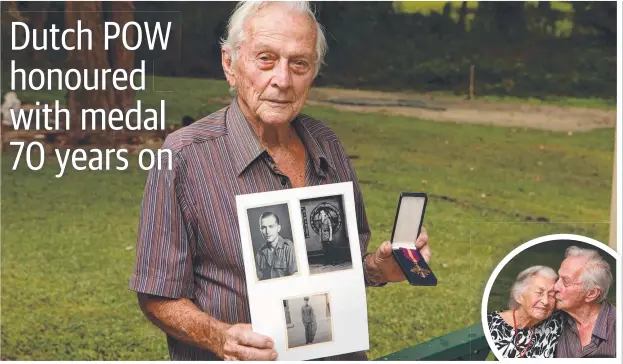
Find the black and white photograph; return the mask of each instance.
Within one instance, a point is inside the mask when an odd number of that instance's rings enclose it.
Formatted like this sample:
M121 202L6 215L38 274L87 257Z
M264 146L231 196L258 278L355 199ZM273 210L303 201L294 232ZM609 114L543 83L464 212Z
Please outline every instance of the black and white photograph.
M296 275L299 271L296 256L288 205L287 203L258 207L248 209L247 212L253 248L253 254L256 274L259 281Z
M350 244L343 207L342 194L311 199L301 200L301 216L305 237L306 249L310 274L315 274L342 270L352 268L352 262Z
M252 327L254 331L270 337L273 341L279 360L288 361L311 360L360 351L369 350L369 333L367 315L367 300L359 240L353 182L345 182L241 195L236 196L237 209L245 270L245 276Z
M283 300L287 332L287 347L290 349L315 344L331 342L333 337L331 319L331 309L329 293L321 293Z

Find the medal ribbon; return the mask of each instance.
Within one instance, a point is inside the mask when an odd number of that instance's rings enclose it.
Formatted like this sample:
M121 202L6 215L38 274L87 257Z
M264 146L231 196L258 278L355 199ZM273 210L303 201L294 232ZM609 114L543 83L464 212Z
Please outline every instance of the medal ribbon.
M411 249L401 248L402 251L403 249L403 254L404 254L406 258L414 262L414 263L418 263L418 259L414 256Z

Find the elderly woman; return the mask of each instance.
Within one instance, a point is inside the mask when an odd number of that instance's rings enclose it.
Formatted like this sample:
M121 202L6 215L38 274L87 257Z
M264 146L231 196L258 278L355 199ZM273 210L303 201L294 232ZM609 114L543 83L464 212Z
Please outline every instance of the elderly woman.
M504 358L546 358L554 356L555 350L562 331L562 317L559 311L554 313L556 303L554 286L558 277L555 271L551 268L543 266L533 266L520 272L511 288L509 304L509 309L501 312L496 311L489 313L487 317L489 330L496 347Z

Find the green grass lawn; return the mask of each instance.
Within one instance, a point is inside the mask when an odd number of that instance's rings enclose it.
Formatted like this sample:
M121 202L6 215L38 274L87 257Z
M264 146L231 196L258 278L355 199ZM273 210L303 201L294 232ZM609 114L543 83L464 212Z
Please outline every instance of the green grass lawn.
M338 111L329 107L307 107L304 111L326 122L340 137L357 169L373 234L370 251L390 236L399 192L420 190L431 195L425 219L433 252L432 268L439 278L438 287L412 287L404 283L368 289L370 344L369 358L375 358L479 322L482 294L488 278L498 262L519 244L548 233L578 233L604 242L608 239L614 128L572 134L479 125L440 123L396 116ZM160 360L168 358L164 335L145 320L136 303L135 295L126 289L135 256L134 246L140 205L146 173L133 164L127 171L89 172L71 171L59 180L53 176L58 172L53 159L48 160L44 169L32 172L23 166L12 172L14 153L5 153L2 158L2 243L1 260L2 295L1 358L27 360ZM177 123L186 114L193 116L215 110L222 105L205 101L210 97L227 95L227 87L220 81L159 78L138 97L154 107L160 98L167 99L167 120ZM21 94L27 99L51 100L59 94Z
M616 98L607 99L603 98L586 98L564 97L553 96L545 97L522 97L508 96L485 95L481 96L475 96L474 100L480 100L490 102L518 103L522 104L539 105L551 105L577 107L599 109L616 111L617 103ZM442 91L437 92L429 92L430 95L447 96L453 96L466 97L463 95Z

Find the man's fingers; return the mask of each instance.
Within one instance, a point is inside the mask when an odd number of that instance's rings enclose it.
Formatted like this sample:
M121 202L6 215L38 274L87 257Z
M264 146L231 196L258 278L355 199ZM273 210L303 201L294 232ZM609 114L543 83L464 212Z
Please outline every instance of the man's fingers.
M427 231L423 226L420 233L420 234L416 240L416 247L419 249L421 249L428 245L428 236Z
M240 331L247 331L245 330L252 331L252 325L247 323L242 323L234 325L238 328L242 330Z
M377 257L381 259L385 259L391 256L391 243L388 241L386 241L381 244L377 250Z
M246 361L272 361L277 359L277 354L274 350L270 349L260 349L244 346L239 346L238 351L239 352L238 359Z
M420 250L420 252L425 260L429 265L431 258L431 251L429 246L427 245Z
M274 344L271 338L254 332L251 329L249 324L248 330L246 327L239 335L238 340L239 344L244 346L249 347L260 349L272 349Z

